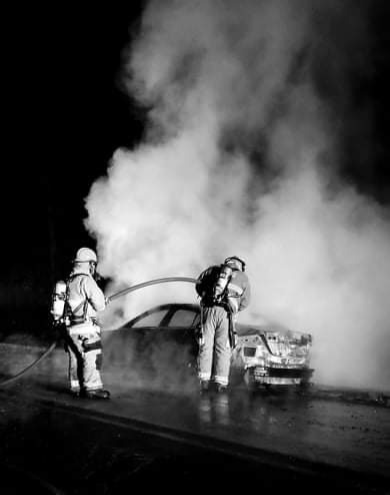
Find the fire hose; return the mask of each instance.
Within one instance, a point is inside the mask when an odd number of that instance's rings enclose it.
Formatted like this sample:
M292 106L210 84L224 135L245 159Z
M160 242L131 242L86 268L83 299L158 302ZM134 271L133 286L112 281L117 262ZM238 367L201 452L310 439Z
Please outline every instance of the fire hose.
M106 298L107 304L117 299L137 290L150 286L165 283L175 282L179 282L196 283L196 279L188 277L166 277L145 282L128 287L118 292L111 295ZM50 344L48 348L32 363L24 369L15 375L1 382L0 383L0 387L7 385L14 382L29 372L51 353L55 348L58 342L62 338L57 338L54 342Z

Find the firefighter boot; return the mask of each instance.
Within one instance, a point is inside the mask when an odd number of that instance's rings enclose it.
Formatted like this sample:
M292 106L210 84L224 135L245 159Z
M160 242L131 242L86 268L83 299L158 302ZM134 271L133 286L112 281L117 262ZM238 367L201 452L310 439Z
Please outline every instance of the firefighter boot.
M201 380L200 383L200 393L203 394L209 391L209 381L207 380Z
M110 393L108 390L102 389L97 389L95 390L85 390L83 394L83 397L90 399L101 399L106 400L110 398Z
M218 394L226 393L227 391L227 386L223 385L219 383L215 383L215 392Z

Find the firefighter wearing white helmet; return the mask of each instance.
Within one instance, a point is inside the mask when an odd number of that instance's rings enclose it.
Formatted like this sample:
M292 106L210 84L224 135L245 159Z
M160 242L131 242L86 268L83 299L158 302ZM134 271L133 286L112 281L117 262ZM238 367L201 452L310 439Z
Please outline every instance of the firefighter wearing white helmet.
M196 290L201 299L200 303L201 309L201 334L198 359L198 373L202 393L209 389L210 382L213 382L218 393L226 390L229 380L231 352L235 344L235 330L234 326L237 313L247 307L250 301L250 286L248 278L245 272L245 262L236 256L226 258L222 265L212 265L200 274L196 283Z
M73 269L67 281L67 289L65 309L65 315L67 334L67 351L69 355L69 370L68 374L71 392L76 395L89 398L108 399L110 395L108 391L104 389L101 376L102 353L101 334L96 315L106 307L106 300L104 294L97 284L94 278L96 274L97 258L96 253L91 249L84 247L79 249L73 262Z

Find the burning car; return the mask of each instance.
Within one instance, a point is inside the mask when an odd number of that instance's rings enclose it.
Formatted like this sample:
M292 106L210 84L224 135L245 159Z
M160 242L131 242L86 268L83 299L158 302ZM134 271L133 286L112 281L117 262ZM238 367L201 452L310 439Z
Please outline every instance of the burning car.
M312 336L308 333L293 331L280 325L268 323L259 326L243 325L237 324L237 343L232 356L232 367L233 373L243 374L244 380L248 387L252 389L258 386L265 386L294 385L305 386L309 384L314 370L310 366L310 358L312 342Z
M168 381L188 372L196 376L196 359L198 351L198 340L200 333L200 308L197 304L174 303L157 306L138 315L118 328L103 332L105 354L110 362L123 366L138 367L142 365L143 373L160 377L164 375ZM295 385L304 385L309 384L313 371L310 367L310 354L312 339L311 334L289 330L279 325L257 325L237 324L237 344L232 354L231 371L235 382L243 380L249 388L260 386Z

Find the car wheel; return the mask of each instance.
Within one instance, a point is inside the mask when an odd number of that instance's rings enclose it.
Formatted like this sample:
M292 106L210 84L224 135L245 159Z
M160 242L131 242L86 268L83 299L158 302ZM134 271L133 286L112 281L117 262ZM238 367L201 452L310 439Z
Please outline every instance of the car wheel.
M296 392L301 395L306 395L310 390L310 388L312 384L310 381L303 379L302 379L300 383L297 385L296 386Z

